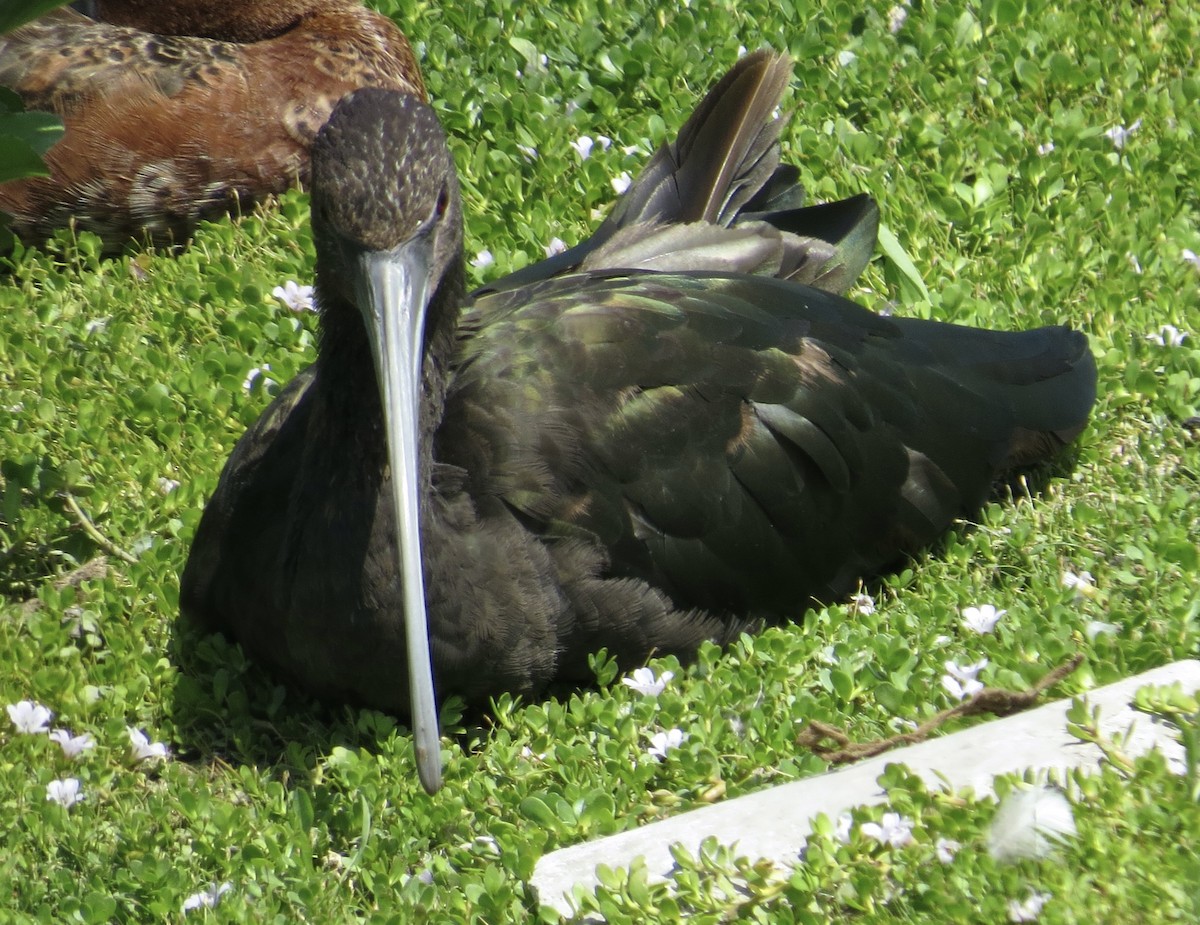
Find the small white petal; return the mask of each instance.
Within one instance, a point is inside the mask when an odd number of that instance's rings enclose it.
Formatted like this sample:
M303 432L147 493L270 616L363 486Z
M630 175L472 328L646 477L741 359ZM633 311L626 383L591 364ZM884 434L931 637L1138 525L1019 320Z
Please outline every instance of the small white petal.
M853 599L853 604L857 612L866 615L872 615L875 611L875 600L868 594L863 592L856 595Z
M583 161L589 158L594 143L591 137L584 135L569 143Z
M1014 790L1002 801L989 831L988 845L989 853L997 860L1008 861L1024 858L1041 859L1050 855L1056 841L1075 835L1076 831L1071 804L1059 790L1043 786Z
M893 847L902 847L912 842L913 821L893 812L884 813L883 820L879 823L868 822L861 825L860 830L863 835Z
M641 667L633 671L630 676L622 679L623 684L645 696L656 696L664 690L667 684L674 676L673 672L667 671L660 676L656 676L653 670L647 667Z
M978 606L968 606L962 610L963 622L964 626L979 634L984 634L992 632L1001 617L1008 613L1005 609L997 610L991 603Z
M556 236L552 238L548 245L545 248L545 256L550 257L563 252L567 249L566 243Z
M162 743L151 743L143 731L127 726L127 731L131 745L131 753L135 761L143 761L153 759L164 759L169 757L169 751L166 745Z
M1110 140L1117 151L1122 151L1130 136L1140 128L1142 120L1139 118L1133 124L1128 127L1122 126L1115 126L1109 129L1104 133Z
M188 912L203 908L215 908L225 893L232 889L232 883L227 881L219 884L214 882L209 887L186 898L183 903L183 912Z
M260 367L254 367L248 373L242 384L243 390L250 392L256 380L262 376L265 372L271 369L269 362ZM263 381L264 388L275 382L267 376Z
M471 265L477 269L484 269L494 263L494 258L490 250L485 248L479 251L476 256L471 262Z
M609 149L612 143L612 139L604 135L597 135L596 141L600 146L602 151Z
M522 154L527 161L532 162L538 158L538 152L536 147L521 144L517 144L517 148Z
M1103 635L1114 635L1120 632L1121 626L1115 623L1100 621L1089 621L1085 627L1085 634L1089 640L1095 640L1096 637Z
M972 679L961 680L949 675L943 675L940 680L944 688L957 700L965 700L982 690L984 686L982 682Z
M1015 923L1029 923L1037 920L1044 905L1051 898L1051 894L1043 894L1034 892L1024 900L1010 900L1007 905L1009 921Z
M1181 253L1181 256L1183 260L1189 263L1198 271L1200 271L1200 256L1190 249L1184 248Z
M169 494L178 488L181 483L177 480L161 476L158 480L158 489L164 495Z
M841 844L849 844L853 825L853 818L850 812L843 812L838 817L836 822L835 837Z
M610 180L610 183L615 192L619 195L623 194L629 187L632 183L632 178L626 170L618 176Z
M1090 572L1085 570L1078 573L1068 570L1062 573L1061 579L1062 585L1066 588L1075 590L1080 593L1085 593L1096 585L1093 577Z
M938 860L943 864L948 864L952 862L956 854L961 848L961 843L955 840L943 838L939 838L936 843L935 848Z
M1052 140L1038 145L1036 150L1039 155L1044 157L1055 149L1055 146Z
M908 17L908 11L906 7L900 5L896 5L891 8L888 13L888 29L891 34L897 34L903 26Z
M1160 346L1169 347L1180 347L1189 334L1170 324L1162 324L1157 333L1146 334L1145 339Z
M677 728L659 732L654 734L651 739L651 745L647 750L648 754L660 760L664 759L670 750L681 746L688 736Z
M78 736L72 736L68 730L62 729L55 729L49 735L50 740L59 744L65 756L69 758L78 758L85 751L95 747L95 741L90 734L84 733Z
M314 288L310 285L299 285L293 280L289 280L282 286L278 286L273 289L272 295L281 302L290 310L295 312L310 311L315 311L313 296Z
M838 53L836 60L839 66L846 67L856 61L857 56L853 51L847 50L843 50Z
M990 663L986 657L976 662L965 666L960 666L956 663L952 661L946 661L944 664L947 671L950 675L960 681L972 681L976 679L980 671Z
M7 705L7 711L10 719L18 732L29 734L46 733L53 714L47 707L30 700L24 700L14 704Z
M75 778L66 778L49 782L46 789L46 799L66 808L71 807L85 798L81 788L80 781Z

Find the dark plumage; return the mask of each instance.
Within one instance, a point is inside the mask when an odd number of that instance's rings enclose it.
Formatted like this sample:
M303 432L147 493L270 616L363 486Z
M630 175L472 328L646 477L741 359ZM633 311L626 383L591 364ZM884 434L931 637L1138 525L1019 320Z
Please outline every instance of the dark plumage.
M159 243L184 242L199 220L250 207L254 202L308 180L308 148L336 102L348 91L368 85L426 95L417 62L405 37L388 18L348 0L96 0L94 20L68 9L58 10L0 38L0 85L15 89L28 108L52 111L63 117L66 133L45 157L51 175L0 184L0 210L13 216L12 229L25 240L37 242L70 223L99 235L110 250L143 235Z
M626 269L614 240L659 241L680 230L629 223L583 257L576 273L535 272L529 283L506 281L470 299L464 297L460 199L453 164L434 112L410 96L364 89L342 101L314 146L313 214L322 333L317 363L291 383L237 445L200 525L182 581L181 606L187 617L239 640L248 651L317 694L413 715L423 782L432 790L438 783L436 716L422 676L426 625L439 694L479 701L502 690L534 695L553 680L586 681L587 655L604 645L627 666L658 652L689 656L703 640L727 641L746 628L800 617L809 602L844 596L858 580L916 551L983 502L994 479L1011 467L1042 458L1080 433L1095 397L1095 367L1084 336L1060 326L1009 334L877 315L828 292L783 279L761 245L781 238L771 225L693 226L672 252L698 269L664 272ZM716 237L760 274L712 271L687 243ZM768 55L742 68L776 66Z

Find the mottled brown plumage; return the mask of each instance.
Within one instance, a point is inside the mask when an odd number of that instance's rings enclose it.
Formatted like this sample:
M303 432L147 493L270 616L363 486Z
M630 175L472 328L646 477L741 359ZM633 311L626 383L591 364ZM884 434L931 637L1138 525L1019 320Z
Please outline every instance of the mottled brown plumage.
M100 235L111 249L143 234L158 242L184 241L199 220L238 210L309 179L309 147L339 98L357 87L376 86L427 96L416 60L406 38L388 18L345 0L282 0L254 2L110 0L96 4L99 22L63 9L0 38L0 84L16 89L29 108L53 111L63 116L67 134L46 156L52 176L0 183L0 209L14 216L13 228L22 239L35 241L70 223Z

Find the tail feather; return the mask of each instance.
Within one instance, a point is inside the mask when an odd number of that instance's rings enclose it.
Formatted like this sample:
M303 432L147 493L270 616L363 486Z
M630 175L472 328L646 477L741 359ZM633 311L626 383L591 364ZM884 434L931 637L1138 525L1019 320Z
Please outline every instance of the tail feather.
M783 121L773 117L790 77L791 62L788 56L765 50L745 56L709 91L672 142L661 146L592 236L576 246L494 282L477 294L516 287L581 269L627 269L635 266L737 272L767 273L764 253L780 251L772 274L840 293L852 284L872 256L878 225L878 209L867 195L806 208L797 167L780 163L779 138ZM747 239L753 233L763 238L755 245Z
M899 325L920 335L911 339L939 362L958 368L957 378L968 388L981 394L1001 394L1012 416L1008 421L978 422L979 428L1005 428L1011 433L1004 456L995 463L999 471L1030 464L1052 455L1079 435L1085 427L1097 394L1097 366L1085 334L1060 325L1016 332L989 331L916 319L894 319Z

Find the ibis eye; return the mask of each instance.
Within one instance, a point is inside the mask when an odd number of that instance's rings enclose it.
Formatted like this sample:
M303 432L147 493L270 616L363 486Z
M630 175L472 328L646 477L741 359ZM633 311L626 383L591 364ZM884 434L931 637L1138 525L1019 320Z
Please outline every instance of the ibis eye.
M435 216L439 219L443 218L448 210L449 200L449 193L447 188L444 184L439 193L435 208Z

